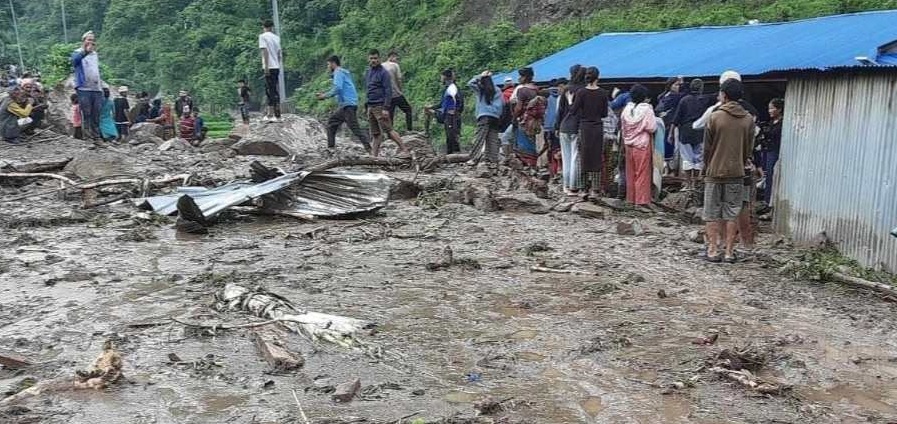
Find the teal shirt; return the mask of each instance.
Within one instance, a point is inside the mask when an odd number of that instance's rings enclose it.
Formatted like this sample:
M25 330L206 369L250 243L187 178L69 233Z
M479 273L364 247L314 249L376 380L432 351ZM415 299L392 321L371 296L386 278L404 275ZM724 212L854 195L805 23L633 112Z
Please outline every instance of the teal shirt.
M358 98L357 91L349 71L341 67L340 67L333 71L333 86L330 91L325 95L328 97L336 97L339 107L342 108L348 106L358 106Z

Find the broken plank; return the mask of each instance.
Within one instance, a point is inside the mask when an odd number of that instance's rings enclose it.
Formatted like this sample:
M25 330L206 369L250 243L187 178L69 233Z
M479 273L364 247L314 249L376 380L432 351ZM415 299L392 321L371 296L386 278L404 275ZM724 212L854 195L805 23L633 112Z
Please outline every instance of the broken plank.
M18 355L13 352L0 349L0 364L7 368L12 369L18 369L27 367L32 365L32 362L22 356Z
M284 347L279 336L275 332L268 330L252 331L253 339L259 351L272 368L276 371L288 371L300 368L304 365L304 359L299 355L289 351Z

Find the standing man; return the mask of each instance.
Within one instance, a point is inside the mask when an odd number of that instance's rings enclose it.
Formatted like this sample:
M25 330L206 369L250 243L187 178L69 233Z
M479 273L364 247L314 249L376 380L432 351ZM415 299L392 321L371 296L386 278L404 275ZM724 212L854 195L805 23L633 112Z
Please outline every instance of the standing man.
M82 46L73 53L71 57L75 75L75 88L78 96L85 136L96 141L101 137L99 129L100 115L105 99L103 95L98 56L96 50L95 34L91 30L82 35Z
M408 102L403 94L404 87L403 84L403 76L398 61L399 57L397 51L393 50L389 52L387 61L383 63L383 67L389 72L392 85L392 98L389 109L390 117L395 128L395 109L398 107L404 113L406 121L406 130L412 131L412 121L413 117L411 105Z
M739 80L728 79L720 87L719 100L721 105L711 114L706 126L704 138L705 150L705 177L704 218L707 223L706 232L708 236L707 261L718 262L722 259L729 263L735 263L734 244L737 233L737 219L744 204L744 186L745 168L750 162L754 138L754 124L752 116L739 103L743 96L743 85ZM721 225L725 225L725 251L723 259L718 251L718 244L721 232Z
M132 122L129 116L130 106L127 98L128 94L128 86L120 86L118 90L119 96L113 100L115 124L119 135L119 141L122 141L128 135L129 129Z
M384 133L398 145L399 151L398 157L409 157L410 155L397 132L393 130L389 113L392 97L391 79L388 72L381 64L379 50L371 49L368 56L370 69L365 74L366 94L366 106L372 141L372 154L375 158L379 155L382 139Z
M259 35L259 47L261 50L262 61L265 77L266 94L268 101L264 122L279 122L281 115L279 85L279 77L282 67L282 54L280 37L273 32L274 24L270 19L264 21L263 26L263 33Z
M460 91L455 83L455 78L454 71L450 69L445 69L441 75L441 80L446 88L442 97L441 107L446 138L446 154L460 153L461 115L463 102Z
M357 115L358 95L353 81L349 71L341 67L340 57L333 55L327 61L327 66L332 75L333 87L326 93L318 93L316 97L320 100L336 96L338 108L329 118L327 128L328 148L335 148L335 138L340 126L345 122L367 151L371 152L371 146L359 125Z

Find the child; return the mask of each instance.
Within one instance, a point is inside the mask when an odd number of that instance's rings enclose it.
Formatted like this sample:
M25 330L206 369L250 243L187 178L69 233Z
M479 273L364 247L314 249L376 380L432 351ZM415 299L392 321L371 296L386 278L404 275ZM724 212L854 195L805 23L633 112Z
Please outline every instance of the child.
M180 138L192 144L196 137L195 126L195 120L189 106L185 106L184 109L183 116L179 122Z
M250 123L249 118L248 109L248 105L250 101L250 96L251 90L247 85L245 79L241 79L238 83L238 95L240 99L239 104L239 109L242 117L243 123L247 125Z
M78 97L77 94L73 94L70 96L71 106L71 121L74 133L74 138L79 139L79 140L83 139L82 124L82 117L78 101Z
M199 116L199 112L198 108L193 108L192 114L194 121L194 128L196 145L200 144L205 138L208 130L204 124L204 120Z

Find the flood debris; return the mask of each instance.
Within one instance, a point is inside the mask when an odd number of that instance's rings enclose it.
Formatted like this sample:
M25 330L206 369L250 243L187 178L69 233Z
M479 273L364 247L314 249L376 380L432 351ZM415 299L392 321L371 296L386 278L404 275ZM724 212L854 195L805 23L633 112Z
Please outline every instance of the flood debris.
M425 265L428 271L436 271L454 267L459 267L465 270L476 270L481 269L481 266L477 260L470 258L456 258L451 247L452 246L446 246L441 252L438 259Z
M357 378L338 385L335 390L331 395L331 400L337 403L347 403L352 401L357 395L361 387L361 381Z
M86 370L76 370L75 377L65 377L41 381L24 390L0 400L0 405L10 404L31 397L46 393L70 390L87 389L102 390L115 383L121 378L123 362L121 355L114 348L112 340L107 340L104 344L103 351L94 362L93 366Z
M313 343L329 343L348 349L362 352L371 357L378 358L383 354L378 347L369 345L358 338L358 334L361 330L373 328L375 324L353 318L300 310L288 299L260 288L252 289L230 283L216 293L216 309L220 311L238 311L249 312L258 317L273 320L283 328L301 335Z
M482 415L486 416L495 414L501 412L505 410L507 404L515 399L514 397L510 397L500 400L496 400L489 398L479 402L475 403L474 407L477 411L478 415Z
M270 329L260 329L252 332L252 336L256 346L262 355L275 372L283 372L296 370L304 365L304 360L300 354L291 351L286 348L280 335L276 332Z
M758 377L757 374L775 355L771 347L759 347L751 344L745 346L722 350L712 359L708 361L710 372L764 395L780 395L791 388L786 384Z

